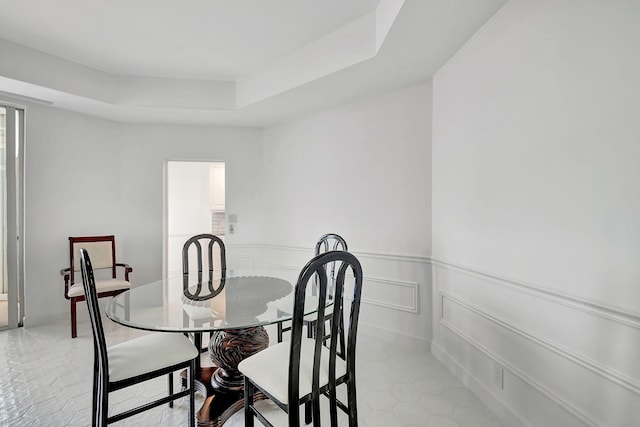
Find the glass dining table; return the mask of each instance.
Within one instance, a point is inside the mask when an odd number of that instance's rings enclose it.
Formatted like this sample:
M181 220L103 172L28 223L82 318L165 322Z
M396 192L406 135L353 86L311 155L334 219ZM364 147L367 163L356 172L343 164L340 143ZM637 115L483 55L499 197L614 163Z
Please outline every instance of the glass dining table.
M113 298L106 308L106 316L117 323L129 327L156 332L177 333L193 333L210 332L209 355L214 366L200 368L196 376L198 391L207 397L197 415L198 426L219 426L243 406L243 377L237 369L238 362L268 347L270 338L264 326L291 320L294 289L298 273L291 270L229 270L216 272L208 278L193 274L170 278L135 287ZM311 314L317 310L310 305L305 314Z

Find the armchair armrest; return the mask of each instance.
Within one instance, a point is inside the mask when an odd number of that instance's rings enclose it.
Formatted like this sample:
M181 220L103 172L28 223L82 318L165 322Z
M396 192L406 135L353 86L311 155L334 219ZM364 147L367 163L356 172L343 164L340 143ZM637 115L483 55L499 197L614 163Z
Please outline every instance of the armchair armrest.
M71 270L71 268L65 268L60 270L60 273L63 277L65 285L65 292L64 294L66 299L69 299L68 294L69 285Z
M129 273L133 272L132 271L132 267L129 264L125 263L116 263L115 265L118 267L123 267L124 269L125 275L125 279L126 281L130 281L129 278Z

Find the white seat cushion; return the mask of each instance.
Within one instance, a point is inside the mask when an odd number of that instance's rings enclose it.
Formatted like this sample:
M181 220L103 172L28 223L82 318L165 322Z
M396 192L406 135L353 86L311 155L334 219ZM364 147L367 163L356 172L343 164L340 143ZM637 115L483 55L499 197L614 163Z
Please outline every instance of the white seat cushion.
M109 374L109 381L114 382L149 372L193 359L199 356L199 353L190 340L182 334L176 333L155 333L125 342L108 348Z
M123 289L131 289L131 283L127 281L120 279L104 279L102 280L96 280L95 284L96 286L96 291L98 294L104 292ZM82 283L76 283L69 287L68 293L68 297L76 297L84 295L84 289Z
M284 404L288 404L288 373L290 342L282 342L266 349L242 361L238 366L240 372L251 379L257 385L267 391L275 398ZM304 338L302 342L300 361L299 393L301 397L311 393L313 360L315 340ZM320 369L319 387L328 384L328 372L329 350L323 346ZM346 362L337 356L336 361L336 379L346 374Z

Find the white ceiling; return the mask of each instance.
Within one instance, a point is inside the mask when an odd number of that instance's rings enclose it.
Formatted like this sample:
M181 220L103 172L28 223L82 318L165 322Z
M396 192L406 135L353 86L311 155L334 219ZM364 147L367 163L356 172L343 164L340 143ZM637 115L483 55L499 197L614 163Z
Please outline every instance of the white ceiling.
M268 126L313 111L428 79L476 31L504 4L506 0L191 0L28 0L12 1L0 0L0 100L9 93L38 99L63 108L124 122L207 124L243 126Z
M0 17L0 37L30 47L112 74L195 79L231 80L236 79L329 33L374 10L380 0L324 0L320 1L290 0L190 0L186 1L170 0L21 0L2 3Z

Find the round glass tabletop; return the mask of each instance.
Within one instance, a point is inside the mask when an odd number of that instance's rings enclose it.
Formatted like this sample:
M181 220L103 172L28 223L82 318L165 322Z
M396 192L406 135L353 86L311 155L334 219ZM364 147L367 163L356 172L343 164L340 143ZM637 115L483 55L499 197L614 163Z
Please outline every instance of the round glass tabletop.
M210 279L206 271L202 280L198 279L197 274L170 278L135 287L114 297L107 306L106 313L107 317L120 324L130 327L152 331L197 332L245 328L271 324L291 319L293 308L293 294L298 272L271 270L228 270L223 274L217 271ZM306 304L306 315L316 311L314 304Z

